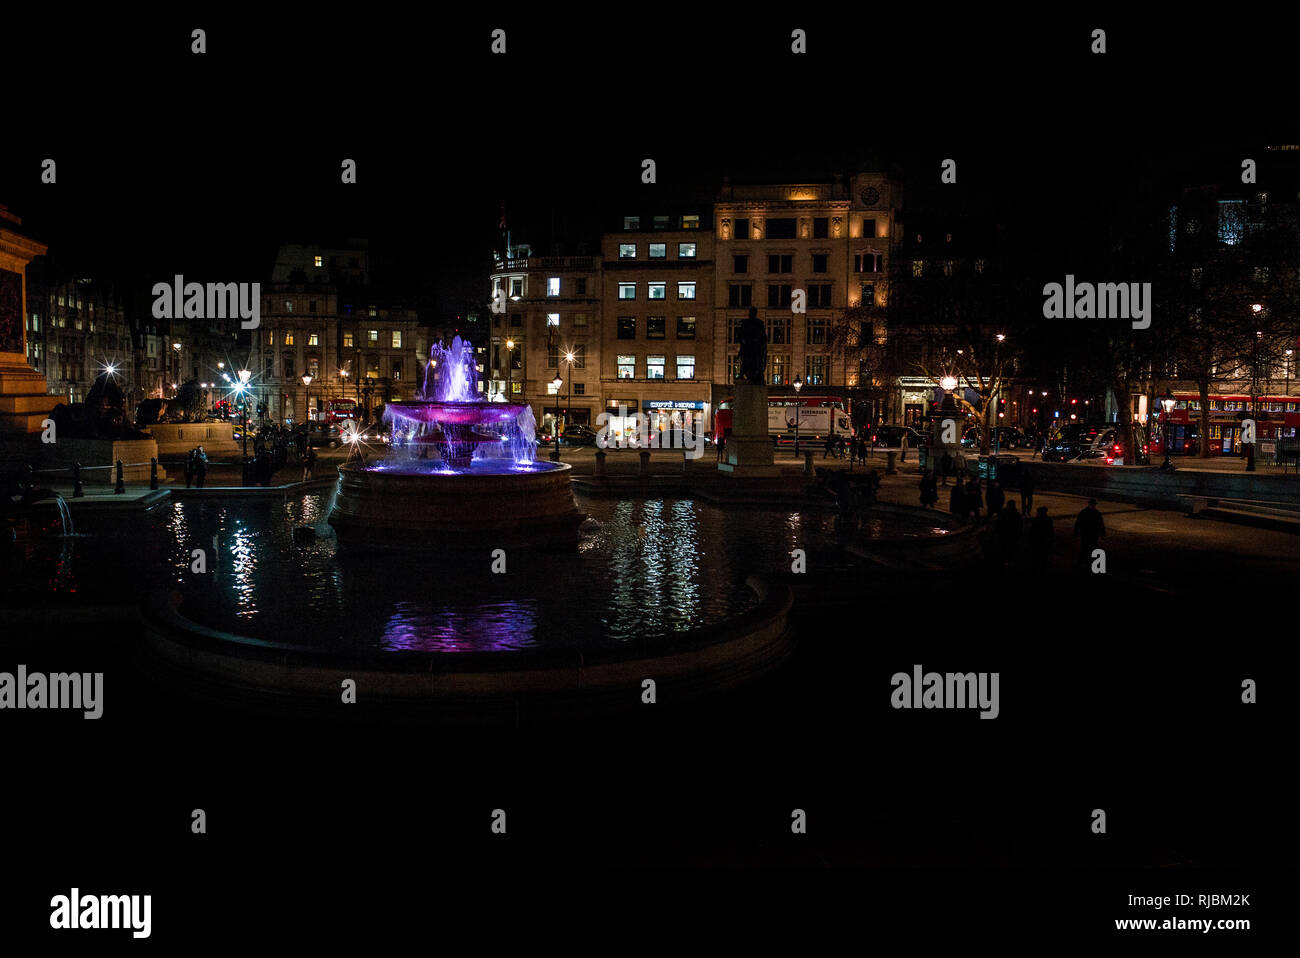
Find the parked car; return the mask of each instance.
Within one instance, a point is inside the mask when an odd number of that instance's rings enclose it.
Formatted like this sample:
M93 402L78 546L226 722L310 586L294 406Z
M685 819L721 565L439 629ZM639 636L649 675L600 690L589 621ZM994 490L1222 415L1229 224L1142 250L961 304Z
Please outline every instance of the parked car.
M1025 448L1029 447L1029 441L1019 428L1012 426L1005 426L989 430L989 448L1010 449ZM962 448L979 448L979 427L971 427L964 435L961 441Z
M338 446L342 440L342 431L339 423L332 423L313 422L308 425L308 436L310 444L315 447L320 446L326 446L332 448Z
M917 448L925 442L923 435L912 427L900 425L882 425L875 427L872 431L872 445L876 448L901 446L903 438L906 435L908 448Z
M578 423L573 423L564 427L561 433L561 442L565 445L595 445L597 437L597 433L587 425Z

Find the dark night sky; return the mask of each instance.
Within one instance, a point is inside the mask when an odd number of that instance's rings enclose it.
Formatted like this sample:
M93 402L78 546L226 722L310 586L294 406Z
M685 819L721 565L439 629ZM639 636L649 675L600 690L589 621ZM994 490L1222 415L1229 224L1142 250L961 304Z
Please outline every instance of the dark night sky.
M789 29L750 19L686 30L668 19L622 26L604 20L576 33L569 15L529 23L512 16L433 32L394 18L309 26L208 19L209 54L189 54L190 15L143 25L107 17L61 25L39 14L24 33L17 62L40 78L19 123L0 134L0 198L64 261L143 287L178 272L200 280L265 279L277 244L369 237L395 286L409 293L432 319L482 297L503 199L514 239L545 249L551 240L598 234L602 221L631 209L709 195L725 172L736 182L817 180L890 161L905 173L908 211L997 208L1002 215L1070 245L1084 243L1103 210L1131 189L1134 169L1159 173L1192 161L1213 175L1238 164L1242 149L1223 145L1242 137L1247 102L1206 129L1203 77L1181 77L1176 102L1163 104L1133 96L1132 85L1158 82L1197 45L1221 56L1236 42L1130 24L1114 27L1107 62L1086 54L1087 24L1062 20L1023 35L1007 20L954 21L942 35L920 33L923 22L869 16L800 21L812 40L805 59L788 54ZM487 36L497 24L509 29L508 57L490 57ZM938 163L949 155L959 159L959 186L939 187ZM47 155L59 160L57 187L39 184L39 163ZM358 159L358 185L338 183L339 160ZM658 163L658 185L640 184L640 160L649 155Z

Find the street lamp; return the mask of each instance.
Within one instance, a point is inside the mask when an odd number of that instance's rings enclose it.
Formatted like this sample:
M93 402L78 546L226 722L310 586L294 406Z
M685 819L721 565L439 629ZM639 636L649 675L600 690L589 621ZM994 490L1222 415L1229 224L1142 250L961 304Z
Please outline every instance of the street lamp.
M557 375L551 384L554 387L556 398L555 414L552 427L555 441L554 448L551 455L551 461L560 462L560 436L559 432L560 400L560 389L563 384L563 380L558 374L557 369Z
M1166 471L1173 471L1174 466L1171 459L1170 428L1170 421L1172 410L1175 404L1175 398L1170 388L1161 400L1165 412L1164 431L1165 460L1161 468Z
M800 435L800 413L801 405L799 397L803 382L800 376L797 374L792 384L796 395L796 421L795 426L796 432L794 450L794 455L797 461L799 455Z
M1289 397L1289 383L1293 350L1287 348L1284 352L1285 358L1284 364L1285 384L1285 395ZM1284 412L1286 411L1284 407Z
M304 403L305 420L307 424L308 431L310 431L310 424L311 420L310 409L310 393L309 388L313 378L311 374L307 373L300 377L306 389Z
M572 368L574 360L574 353L570 351L565 354L566 361L568 365L568 386L566 396L566 406L565 411L566 415L571 406L572 384Z
M515 345L513 339L506 340L507 352L507 402L512 401L512 378L513 352Z

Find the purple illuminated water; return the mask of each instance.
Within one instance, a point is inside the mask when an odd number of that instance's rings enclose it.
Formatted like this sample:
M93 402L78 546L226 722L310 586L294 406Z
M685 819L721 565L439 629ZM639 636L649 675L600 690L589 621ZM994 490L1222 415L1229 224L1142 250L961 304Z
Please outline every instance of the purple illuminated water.
M503 473L523 471L518 467L533 464L536 444L536 423L530 405L494 402L480 398L477 362L473 345L457 336L448 345L433 343L416 400L388 403L384 416L391 429L389 458L366 468L386 471L446 475L466 473Z

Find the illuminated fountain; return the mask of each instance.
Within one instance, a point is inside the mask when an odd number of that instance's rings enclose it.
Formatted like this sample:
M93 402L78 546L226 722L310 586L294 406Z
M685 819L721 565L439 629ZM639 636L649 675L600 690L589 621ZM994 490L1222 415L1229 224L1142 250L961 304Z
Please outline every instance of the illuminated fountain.
M339 470L338 489L329 519L342 544L421 551L571 543L576 540L580 516L569 487L569 465L536 461L535 419L529 405L493 402L479 398L477 365L472 345L456 336L449 346L434 343L417 400L388 403L383 417L390 430L387 455L368 463L357 455Z

